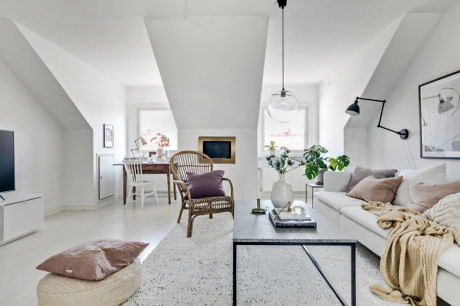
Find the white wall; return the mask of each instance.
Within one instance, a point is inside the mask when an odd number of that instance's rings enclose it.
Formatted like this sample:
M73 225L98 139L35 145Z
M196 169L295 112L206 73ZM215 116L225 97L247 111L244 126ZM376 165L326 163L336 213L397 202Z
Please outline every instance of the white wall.
M215 164L215 170L220 169L225 171L225 176L231 179L233 183L235 192L235 199L244 200L255 199L257 195L257 129L179 129L178 136L179 150L198 150L198 136L236 136L236 151L235 156L236 160L235 164Z
M126 118L127 114L126 99L126 91L125 87L71 54L48 41L42 37L21 25L21 31L56 78L93 129L92 142L88 144L88 137L79 137L80 143L73 143L72 147L78 150L79 144L83 150L92 145L92 162L88 164L92 170L92 182L93 190L89 200L79 198L73 199L69 206L92 206L98 202L98 178L96 153L113 153L116 160L121 160L126 154ZM103 148L103 124L109 124L114 126L114 148ZM121 170L116 172L116 195L121 194L122 183ZM68 189L77 187L69 185Z
M299 101L301 107L307 108L307 141L306 148L318 142L318 85L312 84L289 83L284 87L294 93ZM264 146L263 139L263 126L262 122L263 118L263 113L269 97L272 93L280 90L280 84L263 84L261 98L261 107L259 115L258 132L258 148L259 158ZM305 192L305 184L309 181L304 175L304 167L300 167L297 169L293 170L287 174L287 180L292 184L294 192ZM262 191L266 192L271 191L274 182L278 180L278 174L274 169L268 168L266 169L262 169Z
M401 20L395 33L388 44L384 53L364 90L360 95L364 97L382 99L386 99L398 80L407 68L440 17L440 13L413 12L404 15ZM378 116L381 110L382 104L365 101L361 101L360 106L361 112L359 116L348 118L344 132L344 151L351 159L351 165L368 166L368 131L376 128L379 119ZM381 125L395 130L399 130L405 126L403 122L389 126L387 120L388 118L385 110L381 123ZM391 108L394 101L388 99L385 108Z
M5 64L0 61L0 129L11 130L15 131L15 149L16 191L23 193L39 193L44 195L45 201L45 211L49 213L59 210L63 203L63 190L64 184L62 180L64 137L62 128L52 116L43 108L41 104L17 78Z
M78 209L78 207L84 207L95 203L94 199L93 170L93 131L90 129L66 129L64 132L64 149L63 153L64 159L64 166L61 174L64 185L65 200L64 205L66 209Z
M351 104L356 96L361 96L369 82L388 45L399 25L401 20L399 19L394 22L381 34L372 41L366 48L337 70L335 74L328 77L319 87L319 143L327 148L332 156L344 153L344 128L349 116L345 114L345 110L349 104Z
M419 142L418 85L437 78L449 73L460 70L460 39L458 32L460 25L460 3L457 3L446 10L404 73L388 96L390 103L385 111L387 126L403 126L410 131L409 139L405 141L393 134L379 129L369 129L368 134L369 151L368 158L373 167L419 168L443 162L448 163L448 177L459 179L460 165L460 160L433 160L420 158Z
M369 167L367 137L368 139L368 131L376 128L375 124L371 124L369 128L346 128L344 131L344 137L345 141L344 146L344 151L350 159L350 169L356 166Z

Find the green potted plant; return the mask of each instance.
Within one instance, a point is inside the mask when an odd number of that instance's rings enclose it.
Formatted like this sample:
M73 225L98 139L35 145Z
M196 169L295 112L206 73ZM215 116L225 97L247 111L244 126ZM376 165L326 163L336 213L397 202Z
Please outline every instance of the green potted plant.
M305 174L310 180L317 177L317 184L322 185L325 171L334 171L338 170L341 171L349 165L350 161L349 157L346 155L341 155L335 158L331 157L326 157L325 154L328 153L328 150L320 145L314 145L309 148L304 150L303 156L305 165Z
M270 155L268 156L273 157L274 157L276 152L276 150L275 141L270 141L270 145L266 145L263 147L269 149Z

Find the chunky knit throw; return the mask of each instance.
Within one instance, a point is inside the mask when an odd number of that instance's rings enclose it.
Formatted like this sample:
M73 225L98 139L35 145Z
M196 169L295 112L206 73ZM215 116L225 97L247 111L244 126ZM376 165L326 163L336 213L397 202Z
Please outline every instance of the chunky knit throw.
M380 269L387 286L377 284L370 287L371 291L376 295L388 301L418 305L436 306L436 285L439 256L455 242L460 246L460 234L451 229L430 221L418 212L403 206L394 206L389 203L370 202L362 205L363 209L367 210L378 216L377 224L383 229L392 228L387 237L385 249L380 261Z

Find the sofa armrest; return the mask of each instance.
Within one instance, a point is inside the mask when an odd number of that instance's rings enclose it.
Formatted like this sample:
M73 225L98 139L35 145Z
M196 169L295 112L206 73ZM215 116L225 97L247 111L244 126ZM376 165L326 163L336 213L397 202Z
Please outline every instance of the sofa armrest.
M324 174L324 191L335 192L345 192L348 190L348 186L351 178L351 173L349 172L340 172L326 171Z

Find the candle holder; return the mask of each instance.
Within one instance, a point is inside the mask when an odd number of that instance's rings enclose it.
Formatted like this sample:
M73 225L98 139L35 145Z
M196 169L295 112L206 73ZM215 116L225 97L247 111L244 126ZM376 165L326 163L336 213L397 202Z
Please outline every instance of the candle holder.
M255 214L265 214L265 209L261 208L260 205L260 199L257 199L257 207L252 209L252 213Z

